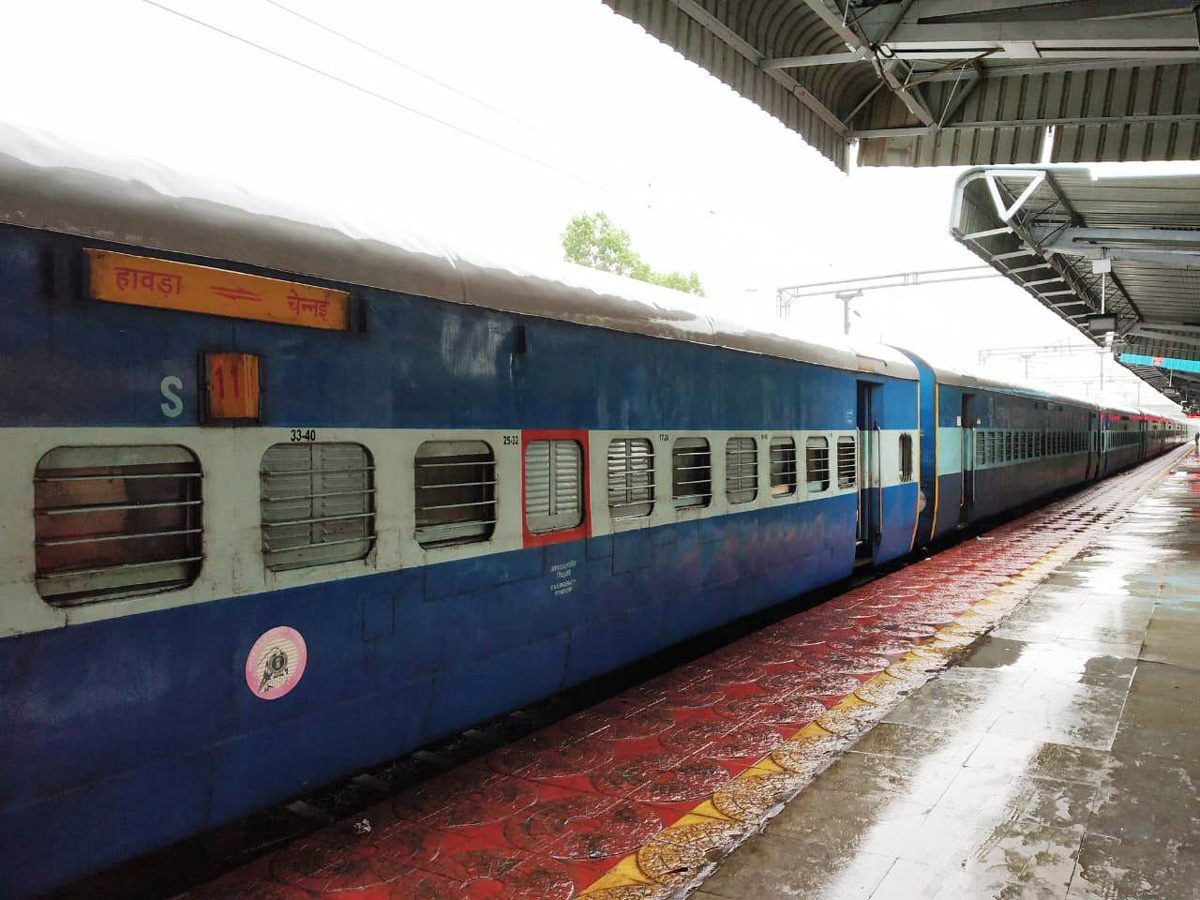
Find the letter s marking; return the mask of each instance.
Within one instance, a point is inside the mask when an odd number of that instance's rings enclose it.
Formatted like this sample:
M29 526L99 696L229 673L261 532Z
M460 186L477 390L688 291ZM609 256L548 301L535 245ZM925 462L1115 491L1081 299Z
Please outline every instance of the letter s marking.
M175 392L182 390L183 385L180 377L169 375L162 379L160 386L161 393L167 402L161 403L160 407L164 415L170 418L174 418L180 415L183 409L183 402L180 396Z

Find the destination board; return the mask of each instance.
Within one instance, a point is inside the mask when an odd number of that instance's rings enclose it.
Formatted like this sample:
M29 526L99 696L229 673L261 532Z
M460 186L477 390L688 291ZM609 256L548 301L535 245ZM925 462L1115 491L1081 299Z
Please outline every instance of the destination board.
M204 266L88 248L90 291L93 298L98 300L332 330L348 330L350 321L348 293L320 287Z

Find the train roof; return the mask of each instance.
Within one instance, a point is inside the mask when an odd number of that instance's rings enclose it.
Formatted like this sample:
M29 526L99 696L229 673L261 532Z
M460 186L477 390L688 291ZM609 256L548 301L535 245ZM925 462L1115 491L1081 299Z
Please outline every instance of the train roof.
M912 361L891 347L819 342L714 318L701 311L688 294L567 263L532 266L451 247L441 241L388 226L369 225L340 217L338 213L251 194L233 185L178 172L144 160L103 156L56 137L0 125L0 222L157 250L242 263L290 273L396 291L452 302L662 338L686 341L855 371L866 371L912 380L918 377Z
M995 379L949 366L930 362L920 354L910 353L930 366L937 383L967 388L997 390L1060 403L1065 403L1091 410L1113 414L1135 416L1145 419L1159 419L1179 422L1179 418L1121 403L1067 394L1046 392L1035 385Z
M1090 410L1097 410L1105 406L1093 399L1046 391L1034 385L995 379L976 373L930 361L921 354L911 352L912 356L922 360L932 371L937 383L966 388L995 390L1080 406Z

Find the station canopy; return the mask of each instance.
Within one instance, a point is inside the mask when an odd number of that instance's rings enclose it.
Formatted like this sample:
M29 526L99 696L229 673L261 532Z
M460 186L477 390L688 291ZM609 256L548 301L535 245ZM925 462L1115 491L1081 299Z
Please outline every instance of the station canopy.
M1072 162L1193 159L1200 157L1200 39L1194 0L604 0L609 5L773 115L844 169L851 142L859 141L858 164L878 166L1021 164L1045 161L1044 142L1051 141L1049 161Z
M952 203L951 231L955 238L1101 347L1110 342L1116 360L1190 410L1200 407L1200 175L1165 175L1097 178L1085 167L1048 165L973 168L958 179Z

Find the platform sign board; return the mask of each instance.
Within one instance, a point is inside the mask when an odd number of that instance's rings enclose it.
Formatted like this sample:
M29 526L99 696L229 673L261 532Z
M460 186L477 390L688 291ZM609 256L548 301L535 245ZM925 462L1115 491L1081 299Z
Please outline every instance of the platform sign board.
M198 265L87 248L91 297L98 300L331 330L347 330L350 326L349 294L342 291Z
M1200 360L1167 357L1128 353L1119 353L1119 362L1129 365L1136 365L1151 366L1162 369L1194 373L1200 373Z

